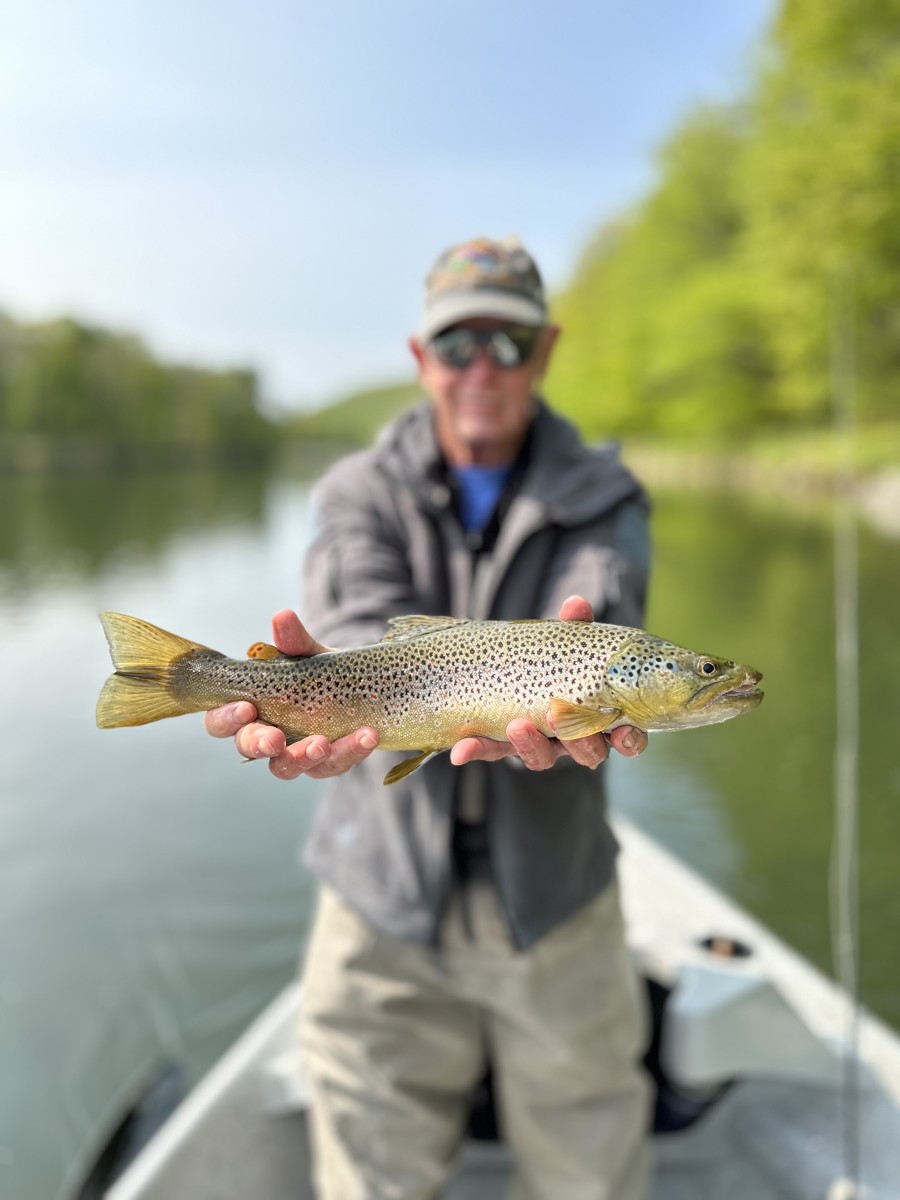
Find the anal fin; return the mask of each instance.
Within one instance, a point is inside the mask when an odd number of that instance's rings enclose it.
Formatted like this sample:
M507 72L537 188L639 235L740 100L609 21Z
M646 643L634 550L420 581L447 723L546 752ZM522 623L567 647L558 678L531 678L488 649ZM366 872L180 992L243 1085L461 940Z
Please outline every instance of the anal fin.
M427 748L422 750L411 758L405 760L391 768L386 775L383 782L386 786L395 783L407 777L419 768L429 759L439 753L441 749Z

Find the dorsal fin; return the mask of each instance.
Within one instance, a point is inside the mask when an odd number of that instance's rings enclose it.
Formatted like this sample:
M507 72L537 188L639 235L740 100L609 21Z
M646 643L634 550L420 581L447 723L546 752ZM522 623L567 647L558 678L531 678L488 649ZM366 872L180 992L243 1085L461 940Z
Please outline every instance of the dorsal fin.
M468 618L458 618L443 616L438 617L426 615L408 615L392 618L389 622L389 628L381 640L386 641L394 641L427 635L461 625L470 623Z

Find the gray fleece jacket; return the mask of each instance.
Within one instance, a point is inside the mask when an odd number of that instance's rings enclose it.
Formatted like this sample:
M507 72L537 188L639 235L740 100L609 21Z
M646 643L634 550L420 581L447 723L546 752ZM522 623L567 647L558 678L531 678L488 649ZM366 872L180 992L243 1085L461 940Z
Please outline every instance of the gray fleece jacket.
M636 480L620 463L614 446L587 449L574 428L539 402L525 469L490 552L474 555L458 519L435 437L430 404L411 410L387 429L372 449L344 458L325 475L317 490L318 531L306 561L304 619L319 640L339 648L380 640L390 617L410 613L504 619L556 616L567 596L581 594L592 603L597 621L642 625L649 560L648 502ZM516 944L523 949L594 898L613 878L616 844L605 818L604 768L593 772L563 758L547 772L530 772L515 759L456 768L441 754L405 780L387 788L381 783L387 768L408 755L377 752L363 764L328 784L305 855L308 865L378 928L402 938L434 944L451 884L451 835L458 804L485 813L491 871Z

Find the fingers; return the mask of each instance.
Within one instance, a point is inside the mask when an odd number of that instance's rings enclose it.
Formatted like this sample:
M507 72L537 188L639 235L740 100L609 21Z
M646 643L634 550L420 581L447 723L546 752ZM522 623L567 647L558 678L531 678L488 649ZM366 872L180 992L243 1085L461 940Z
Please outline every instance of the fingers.
M256 710L251 703L244 701L233 703L208 711L204 715L204 722L207 733L215 737L221 738L232 737L246 725L255 720L257 715Z
M585 738L568 740L562 743L564 750L576 761L582 765L593 768L605 761L611 748L626 757L635 757L644 751L648 744L648 734L635 726L621 726L609 732Z
M648 744L648 736L646 732L635 727L623 726L606 733L584 738L567 740L561 743L564 752L569 754L577 763L593 769L608 758L610 747L626 757L635 757L644 751Z
M283 732L273 726L259 722L253 722L239 729L235 737L235 743L238 750L247 759L269 758L282 754L286 747L286 738Z
M544 737L533 723L523 718L516 718L507 728L507 741L495 740L484 737L470 737L457 742L451 750L450 757L453 765L460 766L473 761L496 761L516 754L529 770L545 770L554 765L561 755L568 755L579 764L594 769L609 756L610 747L627 757L635 757L645 749L648 743L648 735L637 727L624 726L605 734L600 734L584 738L561 741Z
M623 727L608 734L562 742L546 738L532 723L524 719L515 719L507 729L508 740L504 741L481 737L466 738L455 744L450 755L453 765L460 766L473 761L496 761L516 754L530 770L547 770L565 753L580 764L593 769L607 758L610 746L626 757L635 757L647 747L648 735L637 728ZM278 779L291 780L303 775L318 779L330 778L348 771L366 758L378 744L378 736L374 729L364 728L332 743L320 736L311 736L287 747L282 731L261 723L252 723L240 729L235 740L238 748L245 758L270 758L270 770ZM224 732L215 736L230 736Z
M592 768L596 767L606 759L611 748L626 757L635 757L645 750L648 744L648 734L637 727L623 726L609 732L585 738L568 740L562 743L565 752L582 765Z
M485 737L470 737L457 742L450 751L451 762L458 767L472 761L496 761L505 757L518 756L527 768L534 770L544 770L552 766L563 751L561 744L542 735L533 723L523 718L517 718L509 724L506 731L508 740L496 740Z
M581 765L594 769L607 759L609 752L609 746L604 736L601 734L583 738L568 740L562 743L565 752Z
M609 744L621 754L627 757L633 757L638 755L646 749L649 739L646 732L636 727L628 726L621 726L604 735Z
M271 773L281 780L292 780L303 774L315 779L330 778L346 772L365 760L378 745L378 736L375 730L369 727L364 727L344 737L331 742L319 735L308 737L284 748L282 752L271 758L269 768Z
M582 597L576 595L568 598L562 604L559 615L560 620L594 621L592 605Z
M288 655L305 657L317 654L328 649L314 639L307 630L296 613L291 610L281 610L272 617L273 641L279 650Z
M522 718L516 718L507 727L507 736L514 749L526 767L531 770L545 770L554 765L563 750L559 742L550 740L541 733L532 722Z
M469 737L459 741L451 748L450 757L452 763L457 766L461 766L473 761L495 761L516 753L510 742L491 739L486 737Z

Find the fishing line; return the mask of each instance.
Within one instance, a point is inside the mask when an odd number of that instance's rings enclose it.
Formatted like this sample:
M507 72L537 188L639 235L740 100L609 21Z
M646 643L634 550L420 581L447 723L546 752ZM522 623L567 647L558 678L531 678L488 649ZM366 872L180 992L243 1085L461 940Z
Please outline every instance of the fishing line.
M834 809L829 878L830 929L834 973L848 999L844 1037L841 1112L845 1180L858 1196L861 1164L859 1088L860 1084L859 917L859 798L858 775L859 751L859 564L857 516L853 501L857 475L856 456L857 384L854 288L848 272L837 277L833 294L831 365L835 462L833 497L836 729L833 775Z

